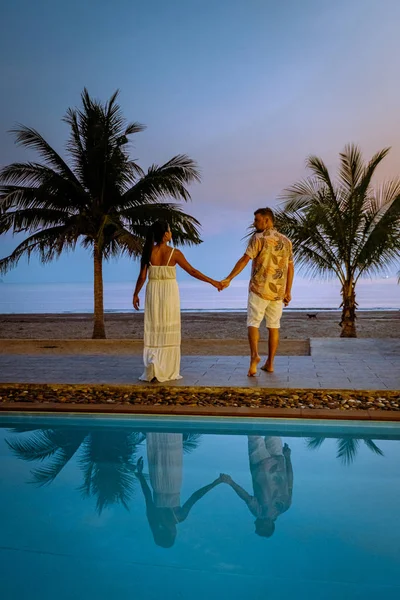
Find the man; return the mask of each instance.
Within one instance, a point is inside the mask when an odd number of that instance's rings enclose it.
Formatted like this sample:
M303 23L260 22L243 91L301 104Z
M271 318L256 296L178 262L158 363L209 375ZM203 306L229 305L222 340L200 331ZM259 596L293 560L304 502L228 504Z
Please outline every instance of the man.
M274 371L274 359L279 341L279 331L283 305L287 306L291 300L291 291L294 274L292 247L291 242L274 228L274 214L270 208L260 208L254 212L254 226L256 230L250 240L244 256L237 262L229 276L221 282L224 288L228 287L233 278L240 274L251 259L252 269L249 290L247 319L248 335L251 356L248 376L255 376L260 358L258 352L259 328L264 316L269 331L268 350L268 358L261 369L270 373Z
M233 480L230 475L220 474L220 480L231 486L238 496L244 501L255 518L255 531L258 536L269 537L273 535L277 518L291 507L293 486L293 473L291 461L291 451L287 444L282 445L282 438L274 436L266 436L263 440L262 436L248 436L248 448L249 462L253 486L253 495L250 494Z

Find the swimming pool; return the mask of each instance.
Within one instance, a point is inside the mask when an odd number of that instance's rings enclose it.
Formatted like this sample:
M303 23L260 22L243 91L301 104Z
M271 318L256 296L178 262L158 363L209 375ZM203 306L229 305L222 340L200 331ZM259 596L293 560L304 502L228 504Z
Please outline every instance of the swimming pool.
M395 424L324 422L170 418L162 419L5 415L0 417L0 597L4 600L84 599L155 598L225 599L253 598L310 599L400 598L400 427Z

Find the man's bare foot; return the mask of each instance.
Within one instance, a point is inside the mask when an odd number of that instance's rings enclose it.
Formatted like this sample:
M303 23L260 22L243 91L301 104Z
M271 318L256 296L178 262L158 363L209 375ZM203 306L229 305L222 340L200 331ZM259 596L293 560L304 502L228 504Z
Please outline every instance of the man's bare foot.
M252 377L256 376L258 363L260 362L260 358L257 354L257 356L251 358L250 363L250 365L248 373L248 377Z
M271 373L275 372L274 371L273 363L272 365L268 359L265 364L261 367L261 370Z

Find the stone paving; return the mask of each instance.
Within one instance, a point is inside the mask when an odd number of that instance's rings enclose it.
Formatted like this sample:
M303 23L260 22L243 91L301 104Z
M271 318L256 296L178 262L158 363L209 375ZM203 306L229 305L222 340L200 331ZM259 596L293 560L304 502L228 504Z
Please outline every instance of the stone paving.
M183 356L181 366L182 379L168 384L175 386L214 386L280 388L400 390L400 341L395 339L375 340L358 339L354 340L330 338L311 339L311 356L277 356L275 366L275 371L272 375L259 370L257 377L247 378L248 356ZM119 355L50 355L0 354L0 383L87 383L144 385L138 379L143 369L141 356Z

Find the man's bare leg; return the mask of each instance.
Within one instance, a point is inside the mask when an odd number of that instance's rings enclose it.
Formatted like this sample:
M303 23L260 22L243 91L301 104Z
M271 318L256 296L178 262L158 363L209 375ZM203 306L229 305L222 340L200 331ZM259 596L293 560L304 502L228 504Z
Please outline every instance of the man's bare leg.
M279 328L268 328L269 333L268 344L268 357L265 364L260 368L263 370L272 373L274 370L274 360L276 352L278 347L279 341Z
M259 332L259 328L248 326L248 337L250 348L250 365L248 373L249 378L256 375L257 371L257 366L261 359L258 353Z

